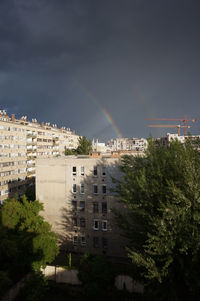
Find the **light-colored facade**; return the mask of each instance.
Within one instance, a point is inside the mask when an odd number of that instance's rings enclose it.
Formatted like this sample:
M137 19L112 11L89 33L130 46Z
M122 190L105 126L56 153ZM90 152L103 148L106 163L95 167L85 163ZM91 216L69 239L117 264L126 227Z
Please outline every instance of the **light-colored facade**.
M24 115L19 119L15 119L14 113L10 118L5 111L0 111L0 202L11 196L24 193L31 182L31 178L35 176L35 162L36 158L60 156L64 154L65 148L77 148L79 136L68 129L63 128L59 129L54 125L52 126L48 123L39 124L35 118L30 123Z
M107 151L107 147L105 143L100 143L97 138L96 142L93 138L92 143L92 151L95 152L99 152L106 153Z
M114 222L113 217L112 208L121 209L117 195L111 191L113 184L111 177L118 178L120 177L118 166L120 158L113 158L110 156L102 156L97 158L86 156L68 156L64 158L37 159L36 170L36 196L44 205L44 218L53 226L53 230L60 235L61 242L61 246L64 250L81 253L86 252L100 254L104 253L109 256L120 257L124 257L125 253L124 248L125 244Z
M134 138L130 139L126 138L118 138L116 139L112 139L107 142L106 147L107 147L107 151L126 151L131 150L140 152L144 152L147 148L148 144L147 139L141 138Z
M181 136L177 134L175 134L167 133L166 136L160 138L156 138L156 142L159 144L163 145L164 146L168 146L170 142L171 142L175 140L180 141L178 142L184 143L188 140L190 139L191 141L197 139L197 138L200 139L200 135Z

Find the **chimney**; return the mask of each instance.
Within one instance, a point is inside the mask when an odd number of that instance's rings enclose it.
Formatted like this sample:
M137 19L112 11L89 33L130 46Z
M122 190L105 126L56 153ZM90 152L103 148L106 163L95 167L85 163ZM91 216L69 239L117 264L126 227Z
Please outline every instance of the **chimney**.
M75 130L73 130L73 135L75 135Z
M12 122L15 122L15 114L12 114L11 117Z
M41 125L41 127L44 127L44 122L42 122Z

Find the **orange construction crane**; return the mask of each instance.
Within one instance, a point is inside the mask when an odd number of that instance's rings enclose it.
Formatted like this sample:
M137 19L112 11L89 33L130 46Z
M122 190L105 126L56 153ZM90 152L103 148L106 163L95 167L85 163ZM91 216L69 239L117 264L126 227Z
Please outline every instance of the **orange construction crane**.
M175 125L148 125L148 127L157 127L155 128L160 127L165 127L174 128L178 128L178 134L180 137L180 129L182 128L186 129L184 128L190 128L190 126L185 125L187 126Z
M191 119L187 119L186 115L185 114L184 118L149 118L144 120L152 120L167 121L182 121L184 124L184 136L186 136L186 135L187 122L196 122L197 120L197 118Z

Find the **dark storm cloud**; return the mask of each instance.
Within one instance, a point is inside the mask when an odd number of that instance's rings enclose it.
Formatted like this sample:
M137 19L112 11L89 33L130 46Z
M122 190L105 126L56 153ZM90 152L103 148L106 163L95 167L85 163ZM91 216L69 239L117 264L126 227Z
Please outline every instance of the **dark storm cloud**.
M199 32L200 25L199 14L199 1L191 0L125 0L78 1L46 0L0 0L0 103L2 108L7 108L9 112L34 117L60 125L64 124L78 130L79 134L84 134L91 137L97 133L102 137L115 136L114 130L108 130L109 125L101 111L88 94L90 91L101 105L111 114L124 136L147 136L149 132L144 121L145 117L182 117L185 113L192 117L198 117L200 88L199 87L199 53L200 49ZM200 130L197 124L194 128L197 134Z

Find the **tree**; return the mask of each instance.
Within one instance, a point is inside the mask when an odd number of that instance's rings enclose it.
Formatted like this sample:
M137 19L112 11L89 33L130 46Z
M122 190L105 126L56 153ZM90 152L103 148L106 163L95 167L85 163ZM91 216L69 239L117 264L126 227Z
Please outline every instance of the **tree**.
M84 254L80 261L79 272L78 276L83 286L83 292L85 296L90 299L102 300L103 298L107 298L113 292L114 288L115 270L114 266L108 259L105 255L98 255Z
M68 155L88 155L91 150L91 141L89 140L84 136L83 137L79 137L79 144L77 148L78 149L65 149L65 153L66 157Z
M87 139L84 135L83 137L79 137L79 145L76 151L78 155L88 155L91 150L91 142L92 141L88 140Z
M146 291L151 295L153 300L196 300L200 293L199 268L200 270L200 157L198 152L189 142L183 145L177 141L172 142L168 148L161 146L155 146L154 142L150 141L148 149L144 157L123 156L120 168L123 174L121 182L118 182L117 188L121 201L125 208L124 213L119 212L115 212L117 223L129 241L127 248L129 256L140 274L147 287Z
M57 239L56 235L51 230L51 226L38 214L43 208L42 204L37 201L28 201L25 196L20 200L14 199L16 198L6 200L0 210L0 241L1 245L0 252L0 273L6 273L8 279L14 282L18 280L28 272L33 271L39 271L41 266L45 266L47 262L51 263L54 259L58 252Z
M65 148L65 156L74 155L76 155L76 150L74 149L69 149Z

